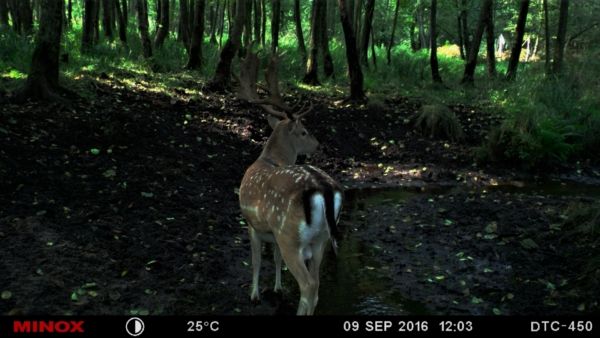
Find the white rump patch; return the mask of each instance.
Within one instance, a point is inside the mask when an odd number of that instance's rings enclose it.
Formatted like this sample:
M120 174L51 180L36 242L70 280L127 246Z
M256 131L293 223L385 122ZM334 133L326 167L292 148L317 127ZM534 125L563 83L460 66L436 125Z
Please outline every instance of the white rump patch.
M306 250L305 246L309 246L311 242L313 242L314 238L317 237L322 230L325 218L325 203L323 195L319 193L315 193L310 199L311 222L308 226L304 220L299 225L299 233L301 248L301 250ZM308 254L312 255L308 252L304 252L305 255Z

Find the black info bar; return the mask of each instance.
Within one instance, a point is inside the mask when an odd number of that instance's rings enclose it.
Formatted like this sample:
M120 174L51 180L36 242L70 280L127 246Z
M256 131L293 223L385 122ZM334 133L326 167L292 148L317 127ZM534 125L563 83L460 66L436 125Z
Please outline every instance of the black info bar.
M201 315L197 316L52 316L0 317L0 337L50 336L95 337L149 337L153 336L176 337L227 337L271 333L281 336L314 335L329 337L352 336L356 337L375 336L431 337L452 336L479 337L515 335L529 337L597 337L600 330L600 317L588 316L557 317L483 316L325 316L303 317L281 316L224 316Z

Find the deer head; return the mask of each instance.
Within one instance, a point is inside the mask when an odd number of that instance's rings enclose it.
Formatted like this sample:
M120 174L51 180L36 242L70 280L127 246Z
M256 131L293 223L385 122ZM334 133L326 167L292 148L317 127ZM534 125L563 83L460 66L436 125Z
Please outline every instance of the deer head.
M298 155L310 155L316 151L319 143L315 137L309 133L299 118L281 118L278 116L268 115L267 117L269 124L273 130L271 135L264 148L260 158L270 160L280 165L288 165L295 164Z

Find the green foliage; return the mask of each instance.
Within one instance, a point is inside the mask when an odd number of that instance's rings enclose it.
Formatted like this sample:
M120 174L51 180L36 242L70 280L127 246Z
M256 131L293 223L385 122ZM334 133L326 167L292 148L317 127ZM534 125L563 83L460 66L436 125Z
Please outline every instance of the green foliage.
M525 68L517 82L503 85L496 85L490 94L490 100L504 112L506 118L501 125L491 131L485 144L477 150L478 158L483 161L502 162L508 161L529 168L556 164L572 159L598 156L597 150L600 145L600 99L593 93L597 92L593 79L600 70L600 62L592 61L592 55L587 55L577 59L570 60L568 71L558 77L544 75L541 66Z
M576 146L568 141L570 127L562 121L550 115L530 109L515 113L504 121L500 126L495 128L491 131L485 144L477 152L479 160L489 160L493 162L507 162L529 168L565 161L573 152Z
M446 106L438 104L433 104L429 105L424 105L414 119L414 124L415 128L424 134L432 137L450 139L448 140L457 141L463 138L463 131L460 123L453 111Z

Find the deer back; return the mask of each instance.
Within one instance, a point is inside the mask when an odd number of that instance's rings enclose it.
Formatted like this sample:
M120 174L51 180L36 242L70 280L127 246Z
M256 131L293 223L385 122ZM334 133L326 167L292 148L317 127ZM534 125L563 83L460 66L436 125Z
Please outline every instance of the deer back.
M240 201L242 212L251 225L259 231L265 232L280 233L284 231L294 231L293 227L288 227L288 224L315 231L326 221L331 235L335 235L337 231L337 223L342 203L343 190L337 182L323 171L313 166L307 165L296 165L276 166L263 160L259 159L247 170L240 188Z

